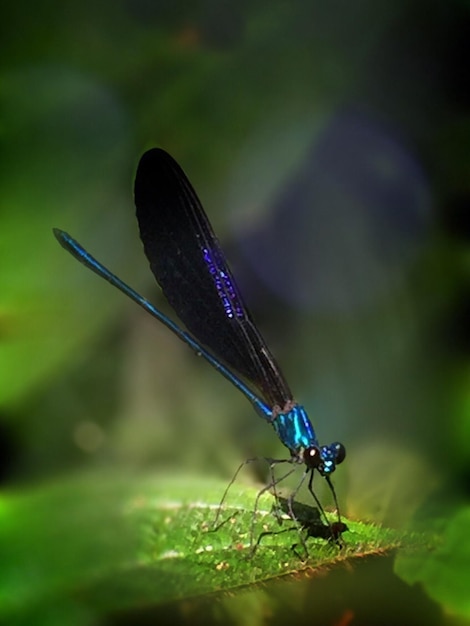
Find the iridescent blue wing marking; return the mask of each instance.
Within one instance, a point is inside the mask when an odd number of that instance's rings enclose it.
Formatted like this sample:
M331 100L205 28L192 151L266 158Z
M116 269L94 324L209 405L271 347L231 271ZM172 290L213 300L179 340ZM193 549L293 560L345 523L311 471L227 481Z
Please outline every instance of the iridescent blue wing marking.
M183 171L170 155L160 149L151 149L141 158L137 171L134 191L137 217L144 249L154 275L170 304L189 331L227 365L243 376L257 388L270 406L284 407L292 398L292 394L274 358L256 327L239 291L217 239L195 192Z

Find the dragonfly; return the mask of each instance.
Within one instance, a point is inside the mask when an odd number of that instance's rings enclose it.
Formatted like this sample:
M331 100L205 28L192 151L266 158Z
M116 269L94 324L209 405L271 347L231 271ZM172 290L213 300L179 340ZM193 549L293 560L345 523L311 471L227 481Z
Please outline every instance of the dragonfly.
M204 359L246 397L258 415L270 425L290 455L284 459L268 459L271 469L279 463L290 463L290 469L283 477L272 479L259 495L269 489L275 490L276 486L301 464L304 469L300 483L289 501L289 515L296 520L293 502L300 485L307 479L308 489L326 520L326 516L313 487L314 474L318 474L326 480L333 496L338 516L338 524L342 524L335 490L331 478L337 466L344 461L346 454L345 446L337 441L327 445L320 445L311 422L304 407L296 401L277 362L257 327L240 291L218 240L197 195L183 170L169 153L160 148L152 148L143 154L137 168L134 189L136 213L143 248L153 274L163 293L184 327L178 324L109 270L65 231L55 228L53 232L61 246L89 269L118 289L166 327L198 355ZM251 459L241 464L226 492L241 469Z

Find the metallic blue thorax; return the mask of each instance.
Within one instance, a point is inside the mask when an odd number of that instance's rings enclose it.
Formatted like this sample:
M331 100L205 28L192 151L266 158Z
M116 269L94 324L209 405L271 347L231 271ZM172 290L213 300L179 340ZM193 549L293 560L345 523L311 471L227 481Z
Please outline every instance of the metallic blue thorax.
M288 411L280 413L272 417L272 424L278 436L284 445L292 452L296 454L301 448L305 449L314 446L318 446L314 430L305 410L302 405L294 404Z

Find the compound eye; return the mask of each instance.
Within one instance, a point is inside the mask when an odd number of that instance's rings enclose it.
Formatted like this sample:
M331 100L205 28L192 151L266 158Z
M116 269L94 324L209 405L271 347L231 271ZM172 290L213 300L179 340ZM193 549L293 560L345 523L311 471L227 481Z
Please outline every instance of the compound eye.
M304 452L304 462L309 469L318 469L322 461L319 447L313 446L308 448Z
M335 443L331 445L335 452L335 463L336 465L341 464L344 460L346 456L346 451L344 445L338 442Z

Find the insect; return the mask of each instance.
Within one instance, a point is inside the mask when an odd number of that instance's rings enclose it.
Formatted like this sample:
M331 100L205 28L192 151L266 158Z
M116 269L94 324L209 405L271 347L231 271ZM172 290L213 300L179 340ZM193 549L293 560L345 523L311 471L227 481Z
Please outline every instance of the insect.
M164 325L233 384L249 401L258 415L272 426L280 440L289 451L291 457L277 461L270 459L271 468L275 463L288 462L295 466L285 476L272 482L265 490L276 485L300 464L305 467L301 483L308 477L308 488L319 508L323 510L313 488L313 477L316 472L325 478L333 494L340 522L339 509L331 476L346 454L344 446L338 442L327 445L319 444L313 427L303 406L297 403L276 361L256 326L244 301L216 237L195 191L181 168L171 156L162 149L154 148L143 154L137 169L134 191L137 218L144 250L152 271L166 298L187 330L182 328L100 263L66 232L54 228L54 234L61 245L85 266L116 287Z

